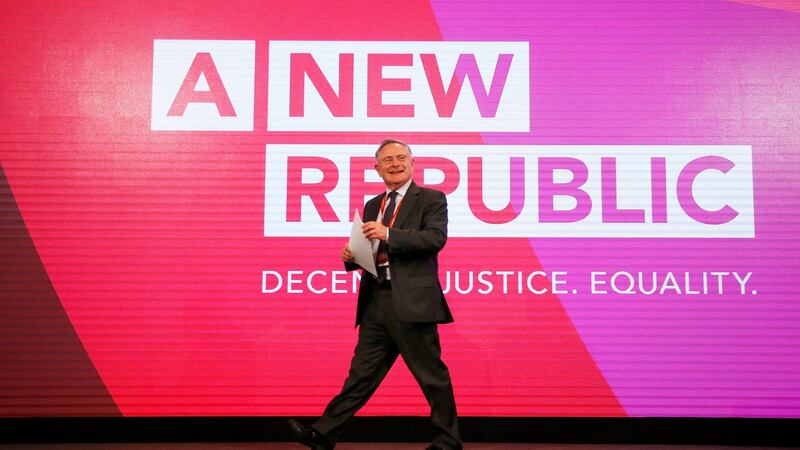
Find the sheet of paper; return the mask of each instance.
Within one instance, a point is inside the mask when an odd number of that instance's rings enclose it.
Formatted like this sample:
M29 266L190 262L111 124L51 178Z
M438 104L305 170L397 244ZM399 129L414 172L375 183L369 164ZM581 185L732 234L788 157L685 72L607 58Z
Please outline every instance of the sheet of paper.
M362 227L363 223L357 210L354 215L349 244L350 250L353 256L355 263L377 278L377 272L373 253L371 240L365 237L362 231Z

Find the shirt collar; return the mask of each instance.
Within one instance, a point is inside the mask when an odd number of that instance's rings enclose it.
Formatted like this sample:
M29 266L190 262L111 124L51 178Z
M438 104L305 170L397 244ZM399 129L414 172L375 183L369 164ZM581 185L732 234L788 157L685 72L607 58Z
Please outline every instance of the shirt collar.
M399 188L395 190L401 198L405 196L407 191L409 188L412 181L410 178L404 185ZM387 197L388 195L392 190L387 188L386 192Z

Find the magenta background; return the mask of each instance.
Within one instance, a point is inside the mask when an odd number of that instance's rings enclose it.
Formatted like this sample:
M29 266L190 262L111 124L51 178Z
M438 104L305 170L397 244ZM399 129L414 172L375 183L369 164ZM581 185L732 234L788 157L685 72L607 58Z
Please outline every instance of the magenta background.
M529 41L531 54L531 132L506 134L396 134L414 144L709 144L753 146L756 237L752 239L451 239L441 256L442 270L562 270L584 275L593 270L751 271L758 296L652 297L522 295L450 296L456 323L441 328L445 358L453 375L459 411L464 416L621 416L800 417L800 310L794 295L798 266L798 145L800 141L800 13L786 2L768 2L792 11L721 1L362 2L195 0L125 2L97 0L77 4L52 1L10 3L0 18L4 70L0 74L0 156L2 164L2 288L0 297L0 416L29 415L318 415L341 386L354 345L354 298L259 294L261 269L339 270L342 239L284 239L263 237L265 145L327 143L376 144L385 133L276 133L267 131L267 52L269 40L454 40ZM153 132L150 127L153 39L244 39L257 41L254 132ZM399 363L364 410L365 415L427 415L425 400L405 368Z
M800 315L796 286L800 265L800 241L798 237L798 145L800 141L800 13L722 1L622 2L579 2L543 1L525 5L513 3L466 12L462 2L433 0L433 6L444 40L530 40L531 56L532 129L530 135L483 134L486 144L738 144L753 145L756 239L530 239L530 243L544 269L584 273L591 271L754 271L752 284L758 295L693 298L689 296L636 297L576 295L560 298L566 311L628 416L700 416L797 417L800 412ZM588 283L576 286L582 294L589 291Z

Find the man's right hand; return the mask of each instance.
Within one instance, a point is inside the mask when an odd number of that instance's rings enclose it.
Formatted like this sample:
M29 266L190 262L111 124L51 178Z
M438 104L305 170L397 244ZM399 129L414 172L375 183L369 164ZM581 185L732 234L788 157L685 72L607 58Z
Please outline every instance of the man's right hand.
M345 262L351 262L353 258L349 246L349 244L346 244L343 248L341 256L341 259Z

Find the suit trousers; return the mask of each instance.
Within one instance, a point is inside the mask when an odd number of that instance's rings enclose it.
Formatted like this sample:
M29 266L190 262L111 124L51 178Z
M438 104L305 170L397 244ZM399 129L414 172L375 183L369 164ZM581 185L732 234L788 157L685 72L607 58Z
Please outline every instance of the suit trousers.
M400 355L415 378L431 408L430 418L434 434L432 443L443 448L457 448L461 444L458 428L456 408L451 380L448 369L442 360L437 324L398 321L393 315L391 289L387 282L375 291L359 329L358 339L348 376L340 393L330 401L321 418L312 426L332 443L337 442L347 422L369 399Z

